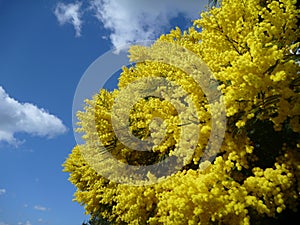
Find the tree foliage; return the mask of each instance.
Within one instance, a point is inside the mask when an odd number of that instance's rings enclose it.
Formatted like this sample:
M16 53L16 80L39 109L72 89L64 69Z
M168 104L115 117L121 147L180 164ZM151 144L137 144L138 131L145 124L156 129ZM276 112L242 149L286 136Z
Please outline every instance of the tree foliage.
M81 146L76 146L64 164L65 171L70 173L70 180L77 188L74 199L84 206L87 213L115 224L283 224L287 216L296 215L295 211L299 208L300 180L300 109L299 46L299 11L294 0L223 0L218 8L213 7L207 12L202 13L201 18L194 21L194 25L184 32L177 28L159 38L156 43L172 43L185 48L204 60L216 78L225 103L227 123L225 136L221 147L212 162L201 160L212 129L211 125L213 109L209 104L206 96L189 75L174 66L154 61L138 62L130 68L124 67L119 80L119 89L112 92L102 90L90 100L86 100L85 111L78 113L80 127L78 131L83 132L86 144ZM127 86L144 77L163 77L178 84L191 96L197 115L189 120L192 125L186 134L181 133L182 122L178 112L166 97L148 96L137 102L132 109L129 116L130 131L140 139L164 137L147 152L134 151L118 140L112 126L112 117L111 113L114 101ZM98 173L88 164L82 154L82 148L93 158L100 160L104 152L95 153L94 144L99 138L105 149L121 162L135 166L153 164L173 156L181 135L193 135L196 131L200 133L199 139L190 162L185 160L185 166L167 179L150 185L125 185L110 180ZM139 56L147 53L151 47L134 46L130 50L130 56L133 61ZM184 92L175 89L182 102L171 102L184 108L188 100ZM190 148L188 141L183 143L179 150L186 151ZM151 122L155 117L163 118L163 123ZM93 123L96 127L96 131L90 129ZM134 96L134 92L130 92L127 97ZM157 86L149 84L147 88Z

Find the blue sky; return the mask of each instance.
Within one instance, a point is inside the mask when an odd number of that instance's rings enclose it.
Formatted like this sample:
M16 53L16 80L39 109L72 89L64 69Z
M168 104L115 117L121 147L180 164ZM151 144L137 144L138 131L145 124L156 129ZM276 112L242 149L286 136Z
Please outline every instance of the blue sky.
M76 143L74 137L72 129L72 103L77 84L89 65L100 56L114 47L135 41L155 38L161 33L167 32L176 25L184 28L190 24L189 20L197 18L198 13L202 10L203 1L156 0L152 1L140 0L137 4L133 4L134 0L119 1L115 0L64 1L42 0L0 0L0 166L0 225L36 225L40 224L59 225L73 225L80 224L87 219L82 206L72 200L75 188L68 180L68 174L62 172L62 164Z

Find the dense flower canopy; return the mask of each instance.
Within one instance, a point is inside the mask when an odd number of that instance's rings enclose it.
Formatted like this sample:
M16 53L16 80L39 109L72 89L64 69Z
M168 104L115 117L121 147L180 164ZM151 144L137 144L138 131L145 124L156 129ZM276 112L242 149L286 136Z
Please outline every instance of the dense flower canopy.
M124 67L119 80L119 89L112 92L102 90L90 100L86 100L85 112L78 112L79 126L78 132L84 132L85 145L76 146L64 164L65 171L70 173L70 180L77 188L74 199L83 205L87 213L115 224L271 224L285 214L290 216L297 210L300 192L300 118L299 35L299 9L296 5L297 0L223 0L218 8L213 8L201 15L187 31L182 31L178 28L159 38L156 43L171 43L185 48L203 60L208 66L217 81L217 88L223 95L218 97L224 101L226 112L226 130L222 144L217 152L211 153L213 161L203 160L206 146L212 130L212 121L217 112L220 101L209 102L208 97L191 76L178 67L157 61L146 60L140 63L137 59L145 54L153 47L134 46L129 51L131 60L137 63L130 68ZM183 160L183 167L166 179L147 185L135 185L121 184L109 179L96 171L86 160L101 161L104 156L103 151L107 151L119 161L128 164L137 166L153 164L170 157L179 157L181 153L187 151L192 147L190 140L194 134L199 135L192 156ZM136 89L155 87L158 94L139 99L129 112L128 120L130 132L139 139L146 140L150 137L153 144L148 151L136 151L119 140L112 124L113 119L112 111L115 100L119 98L125 107L129 98L135 95ZM171 91L180 101L170 98L164 93L170 93L159 86L148 83L142 87L137 81L141 78L161 77L178 85ZM131 84L135 84L134 88L124 96L120 93ZM103 146L101 151L94 146L100 139ZM184 110L190 102L194 109ZM148 173L148 178L154 180L158 178ZM120 117L120 123L127 122ZM182 118L190 122L184 124ZM185 116L189 112L192 116ZM185 132L181 129L186 126ZM177 144L183 139L183 143Z

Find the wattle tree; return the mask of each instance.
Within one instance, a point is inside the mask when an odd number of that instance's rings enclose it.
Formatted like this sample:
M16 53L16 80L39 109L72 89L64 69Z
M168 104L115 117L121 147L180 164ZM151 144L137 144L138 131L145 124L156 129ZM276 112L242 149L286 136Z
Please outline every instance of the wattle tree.
M124 67L119 79L118 89L111 92L103 89L91 99L86 100L85 111L78 112L79 126L78 132L82 132L85 144L76 146L64 164L65 171L70 173L70 180L77 188L75 200L84 206L87 214L90 214L94 223L131 224L283 224L298 213L299 205L300 183L300 106L299 47L299 9L295 0L222 0L219 7L213 7L202 15L188 30L182 31L178 28L160 37L151 47L133 46L129 51L131 61L136 62L130 67ZM103 175L99 170L106 172L116 169L112 164L112 160L106 158L105 150L119 162L138 168L158 163L169 158L175 160L181 159L182 167L166 178L156 177L160 174L147 173L147 178L151 183L143 182L133 184L118 182ZM121 107L117 108L120 114L119 123L128 123L128 131L138 139L153 142L146 151L136 151L119 139L112 125L114 118L113 111L115 99L128 106L130 98L137 95L143 96L127 111ZM196 81L197 76L205 80L202 69L185 64L194 65L195 56L205 63L215 78L212 89L222 94L215 96L216 100L202 89ZM207 145L215 124L225 131L219 149L211 149L207 158ZM168 49L160 46L172 46L183 53L169 54ZM157 85L160 78L173 85L170 92L164 84ZM225 122L218 119L223 105L225 109ZM142 87L147 94L152 87L153 95L144 96L139 93ZM157 55L162 56L162 60L149 60ZM191 145L191 140L197 134L197 143ZM190 58L179 58L188 52ZM123 170L111 172L126 175ZM112 165L111 167L99 168L104 165ZM166 63L166 58L175 63ZM97 161L106 163L97 165ZM141 79L146 82L140 84ZM187 154L192 150L192 155Z

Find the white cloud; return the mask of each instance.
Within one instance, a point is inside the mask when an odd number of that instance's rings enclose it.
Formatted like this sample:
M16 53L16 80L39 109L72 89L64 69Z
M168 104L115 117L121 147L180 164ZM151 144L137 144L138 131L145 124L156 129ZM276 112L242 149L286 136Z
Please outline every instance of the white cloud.
M69 23L73 25L76 33L76 36L80 36L81 34L82 23L81 16L82 16L80 11L81 5L81 3L77 2L75 3L65 4L61 2L59 2L56 6L54 13L57 18L59 23L62 25Z
M30 221L27 220L24 225L32 225Z
M26 222L18 222L18 225L32 225L32 223L28 220L24 221Z
M43 136L51 138L57 135L65 133L67 129L63 124L61 120L55 116L47 112L43 109L29 103L21 103L10 97L0 85L0 141L8 142L10 144L16 145L20 143L20 140L17 140L14 136L15 133L22 132L38 136Z
M141 41L155 39L162 31L165 26L169 24L170 20L177 17L179 14L183 14L190 20L198 18L200 13L204 10L209 1L205 0L190 0L186 1L180 0L134 0L90 0L90 2L97 18L102 22L105 28L111 31L110 39L112 43L116 48L137 41Z
M35 205L37 206L34 206L34 209L38 211L47 211L47 208L43 206L39 205Z
M0 225L10 225L4 222L0 222Z
M40 218L36 221L40 224L46 224L48 222L44 220L45 219Z
M5 194L6 193L6 189L0 189L0 196ZM1 225L1 224L0 223L0 225Z

